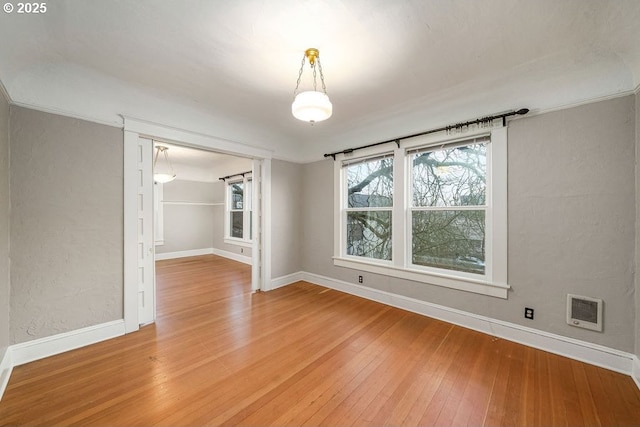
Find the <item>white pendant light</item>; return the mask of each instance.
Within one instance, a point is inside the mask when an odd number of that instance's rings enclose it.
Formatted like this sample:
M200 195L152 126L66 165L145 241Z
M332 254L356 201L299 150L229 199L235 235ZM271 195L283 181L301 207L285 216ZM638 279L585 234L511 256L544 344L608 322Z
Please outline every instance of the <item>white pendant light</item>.
M319 52L316 48L311 48L306 50L303 57L298 79L294 93L294 100L292 104L292 113L294 117L300 120L309 122L310 124L328 119L332 114L332 105L326 92L326 87L319 56ZM313 72L313 90L298 93L298 90L305 62L305 58L309 60L310 66ZM322 86L322 92L317 91L316 64L320 74L320 78Z
M314 122L325 120L332 115L332 105L327 95L324 93L316 91L306 91L300 93L296 96L292 106L292 112L295 118L303 121Z
M169 159L168 154L168 147L164 146L157 145L153 168L154 172L154 182L159 183L167 183L173 181L176 177L173 167ZM163 153L164 157L164 167L162 164L162 160L158 165L158 158L161 152Z

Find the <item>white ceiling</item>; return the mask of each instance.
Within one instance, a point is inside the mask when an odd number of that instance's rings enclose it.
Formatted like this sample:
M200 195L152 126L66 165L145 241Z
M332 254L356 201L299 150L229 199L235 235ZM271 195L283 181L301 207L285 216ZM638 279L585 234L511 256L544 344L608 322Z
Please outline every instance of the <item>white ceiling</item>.
M205 182L221 182L219 179L228 175L240 173L252 170L252 161L247 158L229 155L172 144L160 141L155 143L156 146L164 146L168 148L167 154L178 180L196 181ZM162 172L168 169L163 156L158 157L159 168Z
M323 153L374 142L511 109L526 107L536 112L632 92L640 82L640 0L199 0L58 0L47 2L47 12L39 15L0 14L0 78L13 102L115 124L122 124L121 114L273 150L276 157L298 161L319 160ZM319 49L328 92L334 107L333 117L312 127L291 117L290 106L303 51L311 46Z

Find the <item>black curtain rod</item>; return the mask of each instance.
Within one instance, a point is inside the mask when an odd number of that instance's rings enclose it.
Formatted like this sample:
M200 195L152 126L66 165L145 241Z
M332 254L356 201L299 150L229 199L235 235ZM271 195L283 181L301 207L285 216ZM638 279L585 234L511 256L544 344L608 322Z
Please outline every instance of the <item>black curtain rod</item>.
M235 176L242 176L244 179L244 177L246 174L250 174L253 172L251 171L245 171L247 172L243 172L226 176L224 177L220 177L219 180L226 181L226 179L228 179Z
M324 154L324 157L332 157L334 161L337 154L346 154L351 153L356 150L367 148L389 143L394 142L400 147L400 141L406 139L444 131L448 131L454 129L460 129L474 124L487 123L492 122L497 119L502 119L503 123L503 126L506 126L506 118L515 115L524 115L528 113L530 109L525 108L515 111L511 111L504 113L497 114L451 125L414 134L362 146L331 153Z

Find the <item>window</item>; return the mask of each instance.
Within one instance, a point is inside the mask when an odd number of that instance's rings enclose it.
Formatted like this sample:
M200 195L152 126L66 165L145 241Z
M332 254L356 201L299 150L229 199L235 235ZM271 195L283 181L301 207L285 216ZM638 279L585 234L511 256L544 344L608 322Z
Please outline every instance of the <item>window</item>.
M248 246L252 239L252 217L251 213L252 193L252 182L251 178L244 177L240 180L236 180L227 182L226 212L225 239L226 243L237 244Z
M435 148L429 147L408 153L411 182L411 226L408 237L411 241L411 265L422 266L484 275L485 269L486 186L486 170L487 144L479 140Z
M391 260L392 250L392 228L393 186L393 156L380 158L368 159L352 163L345 163L346 173L346 189L345 194L347 206L345 210L346 218L347 254L383 260Z
M334 265L505 298L509 287L506 282L506 128L472 133L463 138L445 139L430 136L406 141L392 151L376 152L377 146L365 150L360 158L337 158L335 168L337 186L334 253Z

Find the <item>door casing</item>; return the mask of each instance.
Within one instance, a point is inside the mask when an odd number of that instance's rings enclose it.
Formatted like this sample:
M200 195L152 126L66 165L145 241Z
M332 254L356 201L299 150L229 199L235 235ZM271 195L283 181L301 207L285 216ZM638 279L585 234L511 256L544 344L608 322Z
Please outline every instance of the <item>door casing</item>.
M164 141L202 149L220 152L226 154L252 158L254 163L254 169L259 169L260 191L256 193L254 200L259 209L254 209L253 224L260 224L252 248L252 287L254 291L271 289L271 263L270 250L264 248L271 248L271 220L270 216L271 198L271 151L201 134L174 128L129 117L124 117L124 311L125 333L137 331L145 316L139 309L138 268L139 261L136 255L139 248L138 223L138 205L139 201L137 180L141 179L139 169L137 148L139 138ZM155 273L154 271L153 302L153 316L155 319ZM143 172L152 181L152 167ZM152 233L151 242L153 242L153 225L145 229Z

